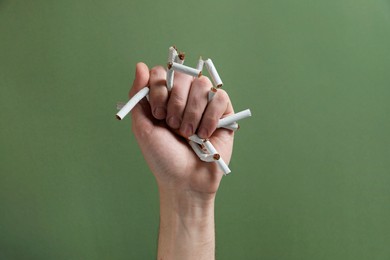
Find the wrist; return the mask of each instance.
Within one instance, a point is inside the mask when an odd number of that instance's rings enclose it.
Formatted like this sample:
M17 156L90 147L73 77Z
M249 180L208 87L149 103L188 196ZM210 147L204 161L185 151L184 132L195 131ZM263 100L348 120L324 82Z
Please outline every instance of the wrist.
M200 194L196 192L186 190L168 189L164 189L160 187L159 189L160 203L160 213L161 221L177 218L181 220L183 224L189 224L193 225L202 224L207 220L214 219L214 208L215 194Z
M159 246L159 256L164 256L170 259L214 259L215 243L214 218L214 202L215 196L199 196L191 191L165 190L160 188L160 223Z

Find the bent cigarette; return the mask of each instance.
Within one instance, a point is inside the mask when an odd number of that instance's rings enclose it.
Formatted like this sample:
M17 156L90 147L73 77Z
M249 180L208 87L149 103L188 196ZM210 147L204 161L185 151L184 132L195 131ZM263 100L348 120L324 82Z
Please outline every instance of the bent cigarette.
M208 59L204 62L212 80L215 87L217 88L221 88L223 85L223 83L213 63L211 59Z
M202 71L203 69L204 63L204 59L203 61L202 56L200 56L197 64L196 69Z
M213 87L212 87L208 94L208 102L210 102L214 97L217 92L217 88Z
M228 166L221 157L219 159L215 161L223 172L225 174L223 175L228 175L231 171ZM204 143L205 147L206 147L210 154L218 154L218 153L215 148L208 139Z
M203 154L199 157L200 159L201 160L205 162L215 162L219 160L220 159L220 155L218 154Z
M168 57L168 61L166 62L170 63L173 63L177 57L178 55L177 51L174 46L170 46L172 47L169 47Z
M248 109L245 110L232 115L226 117L219 120L217 127L218 128L226 126L231 124L241 119L243 119L251 116L251 111Z
M222 126L220 127L223 128L230 130L235 131L236 131L240 128L238 124L235 122L233 123L228 125Z
M121 109L116 115L116 117L118 120L122 120L133 108L136 104L146 96L148 95L149 91L149 87L145 87L142 89L133 96Z
M166 83L168 91L169 91L173 88L174 72L172 69L168 69L167 71L166 78ZM176 59L178 55L177 51L174 45L169 48L168 55L168 59L167 64L169 64L173 63Z
M199 157L204 156L202 155L206 154L199 145L200 144L198 144L193 141L190 140L188 141L191 147L198 156Z
M219 159L220 157L220 155L218 154L207 154L203 152L203 151L198 144L192 141L189 141L189 143L193 150L199 158L201 160L205 162L213 162Z
M202 73L201 71L188 66L183 65L175 62L168 64L168 69L172 69L171 68L175 71L178 71L189 75L195 77L199 77L203 74Z
M185 53L183 52L179 52L179 53L175 58L174 62L181 64L184 64L185 57Z
M203 145L205 141L205 139L201 139L198 135L195 134L187 138L189 139L189 140L201 145Z

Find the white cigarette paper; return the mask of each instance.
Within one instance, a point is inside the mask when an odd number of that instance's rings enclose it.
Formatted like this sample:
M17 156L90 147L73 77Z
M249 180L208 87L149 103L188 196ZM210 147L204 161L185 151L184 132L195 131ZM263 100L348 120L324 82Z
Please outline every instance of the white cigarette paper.
M149 92L149 88L147 87L145 87L142 89L133 96L122 108L116 115L116 117L118 120L122 120L133 108L136 104L146 96L147 96Z
M172 45L169 49L168 56L168 61L166 62L170 63L173 63L178 55L177 51L176 50Z
M207 59L204 63L205 64L207 69L209 73L213 83L215 87L219 88L223 86L223 83L213 63L211 59Z
M174 72L172 69L168 69L167 71L166 78L166 82L168 91L169 91L173 88ZM173 63L176 59L178 55L176 48L172 46L169 48L168 57L168 66Z
M185 53L183 52L179 52L179 53L175 58L174 62L181 64L184 64L185 57Z
M173 69L169 69L167 70L166 79L166 84L168 91L171 91L173 87L174 77L174 71Z
M174 71L178 71L189 75L195 77L199 77L203 74L202 73L201 71L188 66L183 65L175 62L172 62L174 63L168 65L169 70L170 69L172 68Z
M232 115L226 117L219 120L217 127L218 128L226 126L231 124L241 119L243 119L251 116L251 111L248 109L245 110Z
M214 97L217 92L217 88L213 87L212 87L208 94L208 102L210 102Z
M215 161L219 166L222 171L223 171L224 175L226 175L230 173L231 171L228 166L221 157L219 159ZM215 148L208 139L204 142L204 144L211 155L212 154L218 154L218 153Z
M201 145L204 144L205 140L206 139L202 139L197 135L195 134L187 138L189 139L189 140Z
M203 70L204 62L204 61L201 56L200 57L197 64L196 69L202 71Z
M219 159L220 158L219 154L207 154L203 152L203 151L198 144L192 141L189 141L189 143L193 150L199 158L201 160L205 162L213 162Z
M221 128L223 128L233 131L237 131L239 129L239 125L235 122L234 123L227 125L222 126Z

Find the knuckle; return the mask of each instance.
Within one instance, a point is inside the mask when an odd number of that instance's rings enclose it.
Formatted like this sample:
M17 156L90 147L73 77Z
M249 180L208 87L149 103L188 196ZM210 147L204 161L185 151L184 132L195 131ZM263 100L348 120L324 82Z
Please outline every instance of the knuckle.
M209 78L205 76L202 76L198 78L198 81L203 84L211 84L211 82Z
M229 102L230 99L226 91L222 89L218 89L218 92L215 98L217 100L215 101L222 102Z
M206 124L207 125L210 127L212 127L216 126L219 120L215 115L208 115L204 116L203 120Z
M188 109L191 110L200 110L202 106L203 103L205 103L203 98L200 96L195 96L193 97L192 97L189 103Z
M162 98L158 98L154 97L156 98L150 99L150 102L149 102L152 109L154 109L158 107L165 107L165 103L164 100L160 99Z
M205 76L202 76L196 79L198 85L199 84L201 86L207 87L211 87L212 85L212 84L209 78Z
M172 91L169 101L170 105L175 108L179 108L184 107L186 102L185 98L173 92Z
M193 121L197 119L199 119L200 115L199 112L198 112L195 110L191 110L189 111L185 111L184 117L186 121Z
M164 70L162 66L157 66L153 67L150 71L150 73L151 77L155 77L156 78L162 75L162 73Z

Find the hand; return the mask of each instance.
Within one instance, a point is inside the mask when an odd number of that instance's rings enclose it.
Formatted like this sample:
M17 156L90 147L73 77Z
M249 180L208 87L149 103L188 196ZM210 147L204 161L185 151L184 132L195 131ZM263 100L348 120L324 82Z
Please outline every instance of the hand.
M157 181L160 191L172 191L203 200L213 199L218 188L222 175L216 163L208 163L200 161L184 138L196 133L202 138L209 138L227 164L230 160L233 142L233 131L215 128L220 118L234 113L230 100L226 92L220 89L209 104L207 100L208 93L212 85L209 79L204 76L194 79L190 76L175 71L174 86L170 94L166 87L166 70L160 66L154 67L151 71L144 63L138 63L136 67L136 76L129 96L131 97L142 88L148 85L150 86L149 101L143 99L132 111L132 128L143 154Z
M170 94L166 87L166 71L162 66L155 67L150 71L144 63L138 63L136 67L136 76L129 96L131 97L145 86L150 86L149 102L144 99L132 109L132 128L145 159L156 178L159 190L160 200L160 221L158 245L158 259L215 259L214 208L215 196L223 174L216 164L203 162L197 157L185 139L196 132L201 138L209 138L227 164L230 160L233 142L233 132L216 128L219 118L233 113L233 109L227 93L220 89L209 104L207 100L208 92L212 86L207 76L194 79L190 76L175 72L174 86Z

